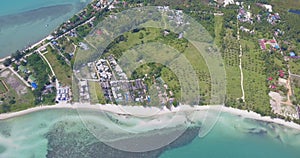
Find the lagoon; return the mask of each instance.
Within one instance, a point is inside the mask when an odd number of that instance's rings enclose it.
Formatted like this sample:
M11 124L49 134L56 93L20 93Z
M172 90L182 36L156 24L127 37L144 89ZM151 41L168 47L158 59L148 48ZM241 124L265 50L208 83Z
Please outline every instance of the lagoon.
M2 0L0 7L0 57L4 57L9 55L13 53L17 50L24 49L26 46L31 45L45 37L53 31L62 23L67 20L86 6L91 0L29 0L23 1L25 0Z

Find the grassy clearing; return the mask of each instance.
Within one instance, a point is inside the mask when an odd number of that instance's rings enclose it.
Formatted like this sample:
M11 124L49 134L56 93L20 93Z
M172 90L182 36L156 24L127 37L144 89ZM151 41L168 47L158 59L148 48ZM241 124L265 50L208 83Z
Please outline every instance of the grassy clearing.
M186 48L183 53L188 60L191 65L199 78L200 97L202 98L201 104L209 104L211 90L210 92L210 89L211 84L210 79L210 74L208 69L207 64L203 57L202 57L200 53L192 44L188 43Z
M6 71L4 72L8 74L4 76L6 77L1 77L0 79L5 82L8 88L8 90L4 93L0 93L0 98L2 102L0 105L0 113L11 112L23 110L30 108L35 106L34 102L35 98L32 91L24 85L22 81L10 71Z
M295 74L300 75L300 65L299 67L300 63L300 60L298 59L294 59L296 60L291 60L289 63L291 71L291 73Z
M72 84L72 80L71 75L72 77L72 71L71 67L68 66L64 60L65 59L61 59L61 57L58 53L58 52L48 47L48 53L45 54L45 56L50 63L56 75L56 77L59 81L61 84L70 86Z
M124 36L125 40L118 43L113 44L112 48L110 48L109 52L106 54L114 54L116 58L118 58L122 56L122 53L126 51L135 46L152 41L154 42L159 35L160 35L160 31L159 29L155 29L147 28L148 29L143 29L138 32L128 32L124 33Z
M226 93L228 98L237 99L235 98L240 98L242 95L242 91L240 85L240 71L238 67L228 66L226 68L226 79L227 83L226 88L227 86Z
M300 7L300 5L299 0L283 0L285 1L279 0L271 0L271 4L273 5L276 10L280 10L287 11L289 9L299 9Z
M8 91L8 90L4 84L5 84L3 80L0 80L0 94L2 94Z
M106 102L106 100L103 93L102 89L99 82L89 81L88 82L90 95L91 101L91 103L95 104L99 103L101 104L105 104Z
M244 82L245 96L247 109L249 109L257 112L262 111L266 114L271 112L270 103L270 99L268 95L269 90L265 83L267 75L260 75L255 72L247 70L245 70L243 71L244 75Z
M151 28L145 28L147 29L142 29L138 32L128 32L124 34L126 40L122 41L118 43L114 43L107 53L108 54L114 54L117 58L125 54L125 51L129 50L129 54L131 48L137 48L137 52L143 52L149 55L150 53L150 58L155 59L152 61L163 64L167 61L172 61L183 57L185 61L189 64L198 77L199 84L200 90L200 95L202 98L202 104L208 103L210 96L210 77L207 65L200 52L195 47L185 39L178 39L178 35L171 33L167 36L163 36L161 29ZM175 64L168 65L172 68L168 69L162 65L158 67L161 77L170 88L176 97L180 98L181 91L180 87L186 87L190 86L191 80L187 81L181 80L181 85L180 85L177 77L184 76L189 77L183 74L188 70L186 64L181 66L183 60L180 60L181 62ZM138 69L136 76L141 77L152 72L156 72L156 68L145 65ZM140 55L133 52L131 52L130 58L131 62L139 62L138 57ZM196 92L192 90L187 90L182 92L189 95ZM155 45L147 44L146 43L156 42L164 44L163 45L159 44ZM135 46L145 43L147 45L141 45L141 48ZM172 73L173 70L177 71L177 74Z
M300 102L300 94L299 96L300 92L300 77L292 77L292 79L293 83L292 81L293 96L292 98L293 104L298 104L299 106Z
M223 16L216 16L214 17L215 21L215 43L217 46L221 46L222 42L222 37L220 36L223 26Z
M72 101L77 102L79 102L79 90L80 92L79 88L78 82L79 84L79 82L75 76L73 74L72 83Z

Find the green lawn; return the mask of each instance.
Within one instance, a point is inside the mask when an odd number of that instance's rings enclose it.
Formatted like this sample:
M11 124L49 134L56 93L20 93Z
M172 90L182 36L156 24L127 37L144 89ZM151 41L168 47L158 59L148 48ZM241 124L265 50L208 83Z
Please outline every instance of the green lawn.
M298 59L294 59L296 60L290 60L289 63L291 71L291 73L295 74L300 75L300 65L299 67L300 63L300 60Z
M223 26L223 16L216 16L214 17L215 21L215 43L217 46L221 46L222 42L222 37L220 36Z
M77 78L73 75L72 84L72 101L75 102L79 102L79 93L80 89L78 83L79 85L79 82Z
M226 81L227 83L226 88L227 86L226 93L228 98L236 99L241 97L242 96L242 92L240 84L241 81L240 76L240 69L238 67L228 66L226 68Z
M35 98L31 89L26 87L19 78L10 72L5 78L0 78L2 81L6 82L7 88L8 86L8 91L5 92L0 94L0 98L2 102L0 105L0 113L11 112L23 110L30 108L35 106L34 102ZM15 88L18 90L17 92L15 89Z
M287 11L287 10L292 8L293 9L299 9L300 7L300 5L299 0L284 0L286 1L278 0L271 0L271 4L273 5L276 10L282 10Z
M7 90L4 84L5 84L3 80L0 80L0 94L2 94L6 92L7 92Z
M45 56L50 63L56 75L56 77L59 81L61 84L70 86L72 83L72 77L71 79L72 74L72 70L70 66L68 66L64 60L65 59L60 59L62 58L58 53L56 50L50 49L48 46L48 53L45 54Z
M88 82L90 95L91 101L91 103L95 104L99 103L101 104L105 104L106 102L106 100L103 93L102 89L99 82L89 81Z
M293 104L298 104L299 106L300 102L300 94L299 96L300 92L300 78L298 77L293 77L292 80L293 82L292 87L294 94L292 98L292 101L295 103Z
M243 71L244 75L244 82L245 96L247 109L249 109L257 112L262 111L266 114L270 115L269 114L271 113L270 102L270 98L268 95L269 90L265 83L266 79L267 76L258 74L255 72L247 70L245 70Z

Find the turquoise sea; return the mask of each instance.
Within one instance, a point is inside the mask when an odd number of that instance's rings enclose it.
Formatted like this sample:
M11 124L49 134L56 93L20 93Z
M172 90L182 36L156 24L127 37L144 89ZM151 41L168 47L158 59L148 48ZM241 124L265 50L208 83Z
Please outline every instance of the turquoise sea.
M109 131L108 126L115 126L114 122L108 120L104 113L91 110L85 110L80 112L80 116L77 110L58 109L54 110L46 110L32 113L18 117L0 121L0 158L27 158L36 157L41 158L45 157L52 158L67 157L74 158L88 158L92 157L103 158L149 158L153 157L170 158L181 158L185 157L200 158L202 157L207 158L269 158L298 158L300 154L300 131L284 127L276 124L253 120L226 113L222 113L218 122L214 128L203 138L198 138L198 133L201 129L201 125L194 126L189 128L181 135L177 139L162 147L154 150L142 152L130 152L121 150L116 148L110 144L104 143L86 127L92 125L96 128L100 128L99 132L103 134L103 139L106 139L108 135L118 139L118 131ZM139 134L131 133L127 138L123 138L127 143L123 146L129 146L133 145L132 140L137 138L141 140L139 146L146 145L155 140L159 142L163 140L162 138L170 136L171 129L164 129L158 134L153 131L147 133ZM131 122L140 122L136 118L129 116L124 116ZM128 129L135 124L126 125ZM152 122L144 118L146 122ZM161 119L159 116L154 119ZM118 124L123 124L121 120ZM89 122L89 125L83 123Z
M110 126L117 124L124 129L138 126L142 127L154 120L136 118L128 116L124 116L130 124L121 121L103 113L89 110L78 112L77 110L65 109L58 109L54 110L45 110L5 120L0 120L0 158L75 158L151 158L155 157L168 158L242 158L300 158L300 131L272 123L248 119L227 113L222 113L217 123L211 131L204 137L198 137L199 130L201 130L201 124L194 125L186 129L178 138L166 145L156 149L142 152L130 152L115 148L109 143L101 141L111 138L119 138L121 134L116 130L111 130ZM12 53L18 49L22 49L26 46L40 40L51 32L64 21L84 7L90 0L1 0L0 11L0 58ZM163 130L146 132L141 134L131 133L122 139L128 147L132 145L141 146L153 142L160 143L165 138L180 129L173 129L164 128ZM97 129L103 136L102 140L96 137L94 133L89 130L90 128ZM136 144L132 143L134 139L140 139L141 144ZM153 119L159 120L162 118L158 117Z
M4 57L14 52L19 49L23 49L27 46L32 44L40 40L45 37L49 34L63 22L79 11L87 5L91 0L13 0L1 0L0 11L0 57Z

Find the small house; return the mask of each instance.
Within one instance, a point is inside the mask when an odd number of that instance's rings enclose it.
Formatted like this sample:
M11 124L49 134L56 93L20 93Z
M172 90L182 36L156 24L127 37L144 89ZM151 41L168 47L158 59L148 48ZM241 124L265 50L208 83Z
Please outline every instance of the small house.
M290 57L295 57L296 55L294 52L290 52Z
M31 85L33 89L37 89L38 87L36 83L34 82L32 82Z

